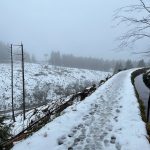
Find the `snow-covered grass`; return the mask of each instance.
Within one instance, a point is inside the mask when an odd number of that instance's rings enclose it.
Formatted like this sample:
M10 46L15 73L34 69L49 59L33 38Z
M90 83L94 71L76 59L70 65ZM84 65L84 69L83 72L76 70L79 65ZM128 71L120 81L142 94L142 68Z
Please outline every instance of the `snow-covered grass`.
M131 74L134 70L130 70L126 71L123 71L117 74L100 87L99 87L97 91L80 103L72 106L68 108L64 111L63 115L55 119L40 130L25 140L15 144L12 150L42 150L40 149L49 150L47 149L56 150L62 150L70 149L80 150L87 149L94 150L92 149L100 150L98 149L107 150L149 150L150 148L149 142L146 138L147 135L145 125L141 118L140 113L139 105L135 93L134 88L131 82Z
M32 105L41 105L48 102L52 100L54 100L62 96L66 96L70 94L71 93L75 92L75 90L79 90L84 87L93 83L98 82L102 79L104 79L107 75L112 73L97 71L89 70L72 68L58 67L56 67L48 65L43 65L37 64L25 63L25 79L26 101L26 106L28 107ZM1 111L11 109L11 76L10 78L11 71L10 64L0 64L0 105ZM21 66L18 62L18 64L14 64L14 102L15 108L17 108L21 107L22 103L22 77Z
M65 102L69 100L70 96L69 96L62 101L64 102L60 102L61 100L57 99L59 100L55 102L53 101L42 106L34 108L28 111L26 111L26 115L25 113L26 118L27 119L23 120L23 115L22 111L19 111L18 115L16 115L15 120L15 122L13 121L11 117L6 120L5 121L5 125L6 123L9 127L10 125L10 132L12 136L15 136L16 135L25 129L33 123L37 121L41 118L45 116L48 112L48 111L52 111L52 110L56 109L55 106L61 105L65 103ZM56 117L55 114L51 116L51 120L52 119ZM8 116L11 116L11 113L7 113Z
M25 78L26 100L26 108L30 110L26 112L26 119L27 120L23 121L22 109L15 109L16 119L15 124L11 118L5 121L6 124L11 125L11 135L15 135L21 131L29 125L31 121L35 121L44 116L45 114L43 111L44 109L53 107L53 103L61 97L64 96L63 99L67 100L67 95L76 91L80 90L85 87L93 84L94 83L99 83L100 80L103 80L112 73L105 72L73 68L57 67L52 66L48 65L44 65L25 63ZM0 105L1 111L5 110L11 110L11 79L10 75L11 71L10 64L0 64L0 101ZM19 108L22 103L22 75L21 68L20 64L14 64L14 96L15 108ZM11 111L4 114L11 117ZM31 109L30 105L35 107Z

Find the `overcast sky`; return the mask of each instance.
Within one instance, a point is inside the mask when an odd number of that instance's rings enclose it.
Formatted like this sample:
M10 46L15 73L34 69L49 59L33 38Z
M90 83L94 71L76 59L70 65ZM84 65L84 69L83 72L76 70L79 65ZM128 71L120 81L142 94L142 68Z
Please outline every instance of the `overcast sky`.
M58 50L62 53L71 53L76 55L108 58L121 59L133 58L134 59L140 56L131 55L131 51L115 52L113 50L117 45L115 39L124 29L123 27L113 28L114 23L112 20L114 12L117 8L127 5L134 1L128 0L65 0L0 0L0 40L7 43L17 43L22 41L27 51L36 55L38 58L42 56L46 53L50 54L52 50L53 51Z

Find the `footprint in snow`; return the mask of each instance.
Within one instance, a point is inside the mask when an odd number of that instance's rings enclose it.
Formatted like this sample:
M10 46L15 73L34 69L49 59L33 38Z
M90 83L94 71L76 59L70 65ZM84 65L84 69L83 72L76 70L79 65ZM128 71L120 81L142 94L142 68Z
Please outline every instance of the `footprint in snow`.
M70 133L69 132L68 137L73 137L74 135L74 133Z
M117 123L118 121L118 116L117 116L113 118Z
M89 115L85 115L82 119L84 121L88 119Z
M117 150L121 150L121 145L118 143L116 143L115 146Z
M116 137L115 136L111 136L111 138L110 143L115 144L116 140Z
M118 109L115 110L117 111L115 112L120 113L120 110Z
M58 145L62 145L66 139L66 136L62 135L64 136L61 137L57 140L58 144Z
M110 140L106 139L104 140L104 144L106 147L109 146L109 141Z
M114 126L110 125L106 127L106 130L111 131L112 131L113 127Z

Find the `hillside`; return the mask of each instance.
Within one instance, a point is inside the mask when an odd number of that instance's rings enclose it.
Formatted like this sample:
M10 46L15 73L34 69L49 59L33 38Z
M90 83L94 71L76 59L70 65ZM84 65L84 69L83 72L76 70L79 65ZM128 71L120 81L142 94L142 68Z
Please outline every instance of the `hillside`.
M72 68L58 67L47 65L25 63L25 80L26 102L26 106L27 108L35 106L40 106L47 103L51 101L59 98L63 96L66 97L71 94L82 90L83 88L93 84L103 79L111 73L98 71L89 70ZM0 64L0 98L1 99L0 104L1 111L8 110L12 109L11 108L11 71L10 64ZM22 78L21 65L19 64L14 64L14 102L15 108L21 108L22 102Z

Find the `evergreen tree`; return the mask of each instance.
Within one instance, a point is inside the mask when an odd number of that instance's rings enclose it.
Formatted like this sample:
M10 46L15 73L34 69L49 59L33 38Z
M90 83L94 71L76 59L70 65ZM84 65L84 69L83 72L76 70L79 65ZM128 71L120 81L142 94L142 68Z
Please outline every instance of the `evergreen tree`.
M130 69L134 67L133 66L131 60L127 60L125 67L126 69Z
M10 52L9 54L10 50L9 46L5 44L2 42L0 42L0 63L6 63L10 61Z
M144 60L143 59L138 62L138 66L136 67L145 67L146 66Z
M117 69L121 68L121 70L123 69L122 65L125 66L125 62L121 60L120 61L112 60L106 60L98 58L87 57L75 56L71 54L60 54L60 52L58 51L52 51L49 59L49 64L56 66L71 67L75 68L79 68L95 70L108 71L113 71L114 69L114 65L115 67L116 62L120 62L120 67ZM130 66L131 68L131 64L132 64L131 62Z
M5 125L4 121L5 119L5 117L4 116L0 116L0 149L2 149L2 143L6 141L10 135L9 131L9 127Z

